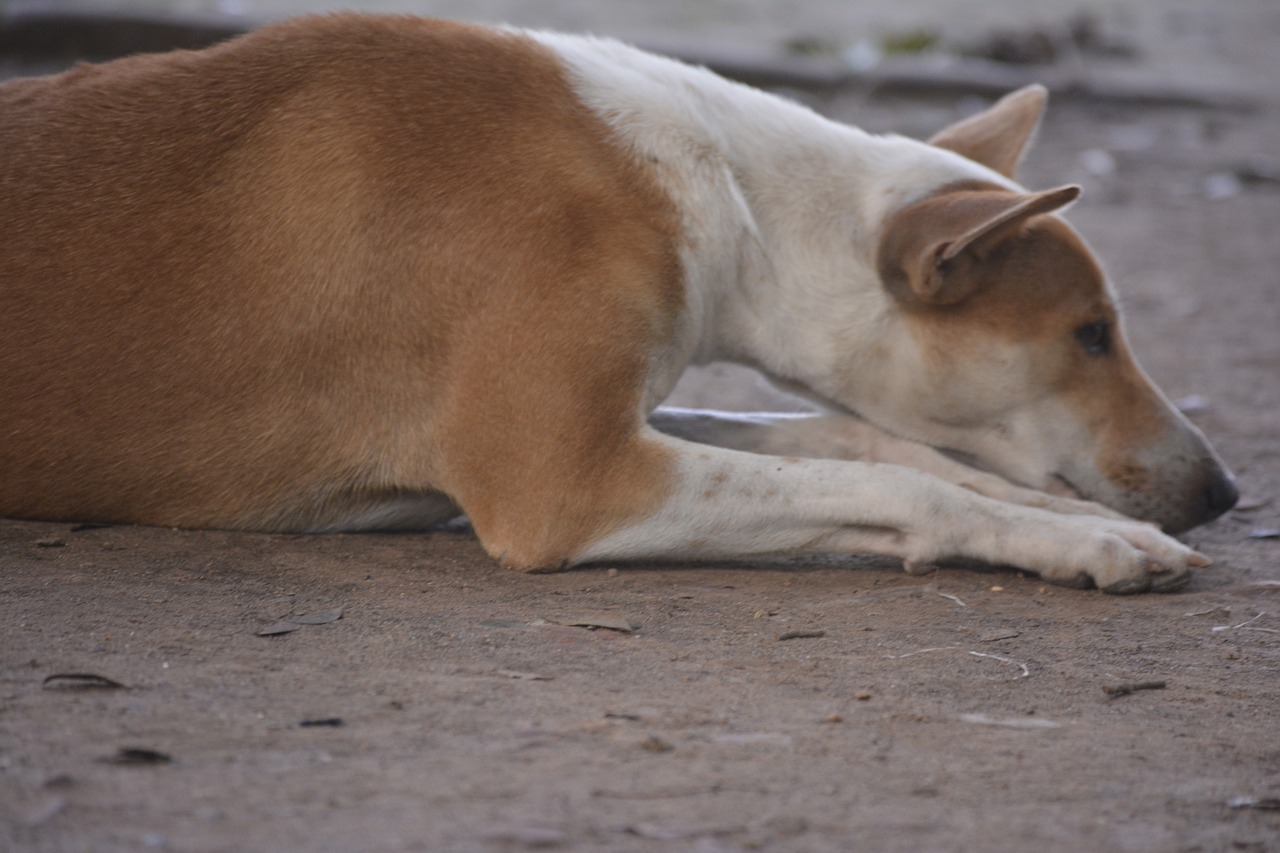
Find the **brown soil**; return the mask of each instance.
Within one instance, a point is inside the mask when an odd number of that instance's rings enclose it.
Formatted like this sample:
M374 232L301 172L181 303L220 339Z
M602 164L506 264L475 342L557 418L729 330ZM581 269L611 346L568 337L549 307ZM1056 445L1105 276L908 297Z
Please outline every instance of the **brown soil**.
M1256 535L1280 527L1280 292L1276 284L1280 107L1273 98L1280 63L1257 43L1280 36L1280 9L1254 3L1255 15L1231 17L1261 108L1249 111L1059 100L1054 106L1026 176L1032 187L1080 180L1087 196L1070 216L1105 258L1124 296L1134 348L1156 380L1187 407L1239 474L1245 501L1237 511L1188 537L1215 560L1182 594L1120 598L1050 587L1017 573L955 570L915 579L883 560L806 560L755 565L600 567L528 577L500 571L464 529L426 534L295 537L0 521L0 850L518 850L522 849L876 851L1280 851L1280 538ZM870 127L926 134L952 118L951 105L842 94L821 101L823 110ZM268 638L256 631L281 618L341 609L342 619ZM46 677L74 672L108 676L128 689L77 688ZM711 372L684 387L682 399L718 399ZM166 762L110 763L130 747L163 752ZM1165 685L1120 696L1105 690L1143 681ZM733 375L728 395L758 399Z

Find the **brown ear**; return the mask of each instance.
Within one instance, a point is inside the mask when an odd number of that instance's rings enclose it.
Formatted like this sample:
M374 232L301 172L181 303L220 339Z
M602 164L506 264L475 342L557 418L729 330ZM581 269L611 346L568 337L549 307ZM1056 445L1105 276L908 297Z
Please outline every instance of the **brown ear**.
M1081 189L1073 184L1036 193L1017 193L996 188L963 189L940 193L908 206L889 219L879 245L878 268L885 287L904 307L921 309L956 304L978 289L984 280L983 260L996 245L1018 233L1030 218L1062 209L1078 197Z
M930 144L953 151L990 168L1011 179L1039 125L1049 94L1044 86L1035 83L1007 95L987 110L944 129L929 140Z

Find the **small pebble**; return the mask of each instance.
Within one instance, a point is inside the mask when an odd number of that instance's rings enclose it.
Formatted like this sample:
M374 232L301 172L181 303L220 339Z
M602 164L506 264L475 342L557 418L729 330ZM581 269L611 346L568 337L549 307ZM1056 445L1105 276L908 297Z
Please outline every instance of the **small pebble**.
M675 748L670 743L655 735L651 735L639 743L640 748L646 751L656 753L664 753L672 751Z

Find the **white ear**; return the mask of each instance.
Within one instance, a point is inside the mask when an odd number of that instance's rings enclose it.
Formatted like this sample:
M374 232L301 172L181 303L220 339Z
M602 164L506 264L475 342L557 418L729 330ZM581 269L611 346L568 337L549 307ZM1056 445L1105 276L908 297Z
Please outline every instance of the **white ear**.
M1033 84L1011 93L983 112L952 125L941 131L929 140L930 144L956 152L1011 178L1035 134L1047 103L1048 91L1043 85Z

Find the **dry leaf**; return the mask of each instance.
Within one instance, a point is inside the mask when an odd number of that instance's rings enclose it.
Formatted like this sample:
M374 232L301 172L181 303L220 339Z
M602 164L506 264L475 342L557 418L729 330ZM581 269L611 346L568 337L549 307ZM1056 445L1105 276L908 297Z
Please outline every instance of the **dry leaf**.
M335 728L345 725L345 721L339 717L330 717L326 718L304 719L299 722L299 727L331 727Z
M784 641L796 639L822 638L826 636L825 630L817 629L819 630L794 630L783 632L777 636L777 641Z
M330 623L338 620L343 617L343 612L340 608L332 610L320 611L302 615L288 617L287 621L300 625L317 625Z
M630 620L625 617L604 613L582 615L568 619L547 620L565 626L591 628L602 628L627 633L633 632L637 628Z
M102 763L130 766L156 765L171 763L173 760L171 756L158 751L146 748L121 748L115 754L97 759Z
M959 716L962 721L971 724L1029 730L1036 729L1055 729L1061 727L1061 724L1049 720L1036 718L994 718L978 713L970 713Z
M41 684L47 689L62 689L67 690L82 689L128 689L126 685L112 679L92 673L60 673L47 676Z
M552 680L554 676L550 676L537 673L504 669L498 669L495 673L500 676L520 680L541 681Z
M300 629L303 625L287 620L283 620L261 627L256 633L257 636L275 636L289 633Z
M1276 797L1261 797L1239 796L1233 798L1227 802L1228 807L1232 809L1252 809L1272 811L1280 810L1280 798Z

